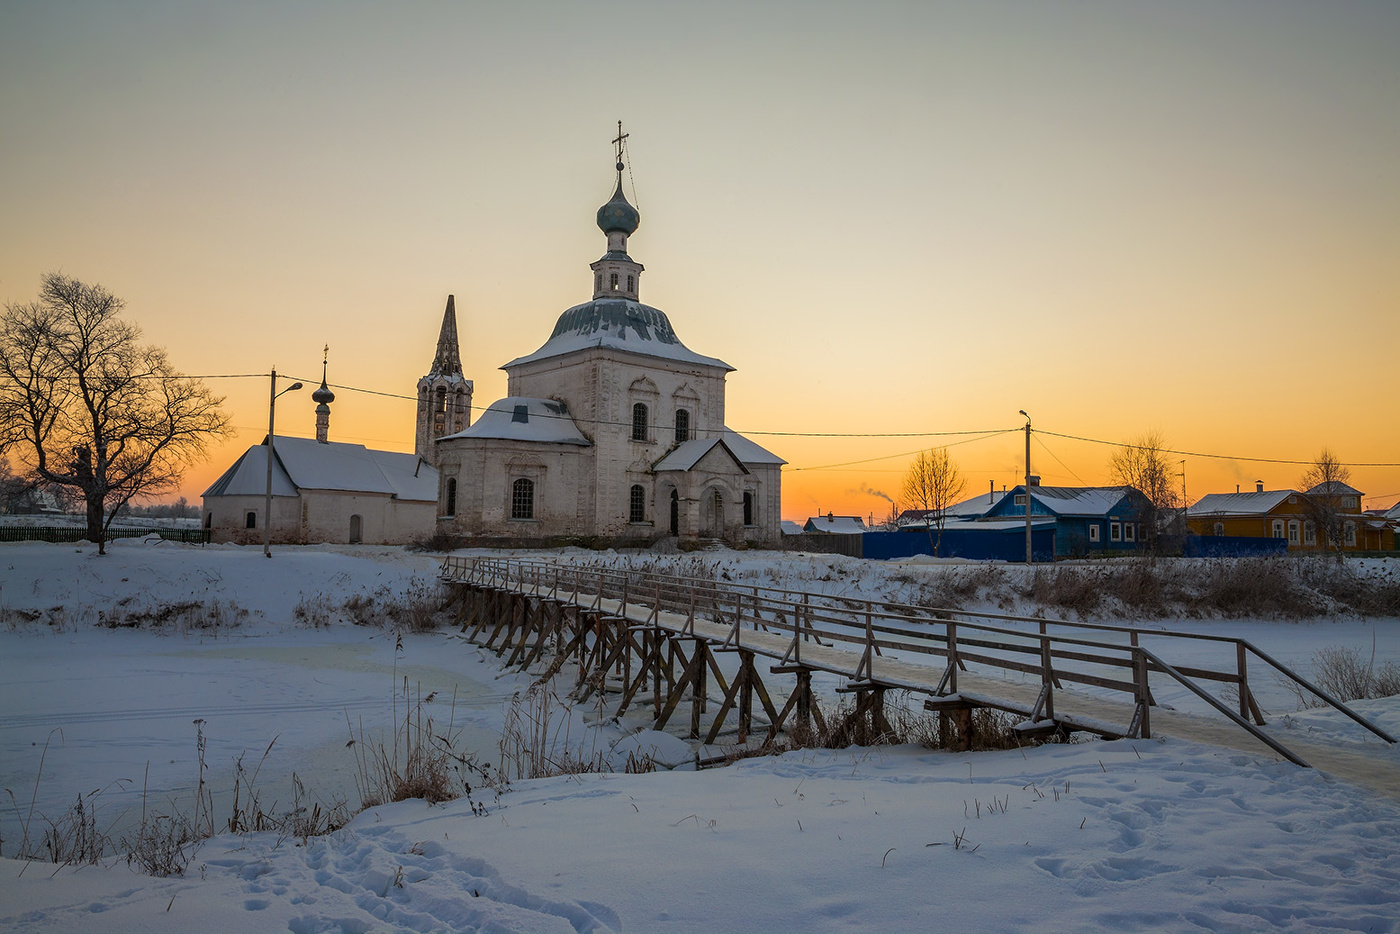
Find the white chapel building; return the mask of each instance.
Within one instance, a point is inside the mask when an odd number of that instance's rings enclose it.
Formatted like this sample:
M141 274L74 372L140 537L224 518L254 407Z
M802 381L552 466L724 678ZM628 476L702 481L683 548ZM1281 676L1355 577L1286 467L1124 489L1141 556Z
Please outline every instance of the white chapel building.
M509 392L470 422L471 383L462 378L456 355L456 316L451 317L451 353L444 358L447 318L432 373L419 383L419 453L439 469L438 529L447 532L515 541L589 540L639 545L670 536L684 541L719 540L732 544L776 542L780 536L781 458L725 426L725 379L732 366L684 346L663 311L638 301L643 267L628 255L628 238L639 227L640 215L623 194L620 160L615 193L597 212L597 224L607 239L607 251L593 264L592 299L564 311L540 349L505 363Z
M261 545L267 523L271 522L271 540L280 544L351 543L403 544L431 533L435 522L438 472L420 455L369 449L361 444L329 441L329 404L336 398L326 383L324 367L322 385L311 394L317 404L316 439L277 436L272 439L271 516L266 515L268 483L268 439L251 447L203 493L203 522L213 541Z

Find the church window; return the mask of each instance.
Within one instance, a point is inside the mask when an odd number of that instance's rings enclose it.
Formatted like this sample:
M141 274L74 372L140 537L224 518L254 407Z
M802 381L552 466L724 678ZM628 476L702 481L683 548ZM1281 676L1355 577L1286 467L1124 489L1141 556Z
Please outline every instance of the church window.
M633 523L642 523L646 521L645 511L646 497L644 486L635 483L630 490L629 521Z
M617 273L612 273L610 276L610 287L612 291L618 291L618 283L619 277Z
M631 438L635 441L647 441L648 408L644 403L634 403L632 410L632 429Z
M212 513L207 514L205 518L204 527L206 529L210 529L212 526L212 520L213 518Z
M677 409L675 419L675 439L676 443L684 443L690 439L690 413L685 409Z
M743 508L744 526L750 526L754 525L754 504L752 491L743 493Z
M436 390L435 412L440 413L445 412L446 404L446 391L445 387L438 386Z
M601 291L602 287L602 279L601 272L595 276L595 291Z
M527 478L520 478L515 480L512 486L512 511L511 518L518 520L530 520L534 518L534 482Z
M254 511L247 511L245 519L245 529L257 529L257 513Z
M627 290L630 294L630 292L634 291L634 275L627 275Z
M446 492L445 515L450 516L454 516L456 503L457 491L457 483L455 478L449 478L446 487Z

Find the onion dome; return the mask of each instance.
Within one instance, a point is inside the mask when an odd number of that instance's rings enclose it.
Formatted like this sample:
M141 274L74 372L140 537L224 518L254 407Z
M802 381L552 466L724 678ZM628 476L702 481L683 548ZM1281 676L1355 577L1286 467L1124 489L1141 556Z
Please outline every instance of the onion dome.
M629 236L638 228L640 220L639 212L627 200L622 190L620 169L616 190L611 199L597 211L597 225L605 234L617 231Z
M325 369L323 363L323 379L319 388L312 393L312 400L318 403L318 411L320 406L324 406L334 401L335 397L334 393L329 389L326 380Z

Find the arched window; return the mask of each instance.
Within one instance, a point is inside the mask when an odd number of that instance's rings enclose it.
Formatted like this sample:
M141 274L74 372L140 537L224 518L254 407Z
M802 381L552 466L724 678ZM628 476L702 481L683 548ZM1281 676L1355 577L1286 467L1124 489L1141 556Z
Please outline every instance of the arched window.
M675 439L676 443L684 443L690 439L690 413L685 409L677 409L675 417Z
M610 287L611 291L617 291L618 287L619 277L617 273L612 273L610 276Z
M245 529L257 529L257 515L255 511L247 511L245 519Z
M362 540L362 518L359 514L350 515L349 534L349 543L360 543Z
M627 275L627 290L630 294L630 292L634 291L634 275Z
M520 478L515 480L512 486L511 518L518 520L533 520L534 482L527 478Z
M455 516L455 511L457 492L457 483L455 478L449 478L447 482L446 493L445 515L450 516Z
M631 438L635 441L647 441L648 408L644 403L634 403L632 410L632 431Z
M440 386L436 388L435 410L438 414L445 412L446 404L446 391L445 387Z
M602 277L601 272L595 276L595 291L601 291L602 287Z
M646 495L644 487L639 484L633 484L630 490L630 496L629 521L633 523L642 523L646 521L645 509L646 505Z
M754 505L752 492L745 492L743 495L743 519L745 527L754 525Z
M678 536L679 520L679 501L678 492L672 488L670 496L669 534L672 536Z

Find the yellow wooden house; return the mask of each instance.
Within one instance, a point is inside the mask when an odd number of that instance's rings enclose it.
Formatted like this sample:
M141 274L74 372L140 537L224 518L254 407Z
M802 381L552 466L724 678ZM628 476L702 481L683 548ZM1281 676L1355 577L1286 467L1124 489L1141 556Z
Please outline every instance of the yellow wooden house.
M1188 527L1193 534L1204 536L1266 537L1286 540L1289 551L1309 552L1329 548L1312 517L1312 498L1326 496L1341 519L1339 548L1344 551L1378 551L1395 549L1395 528L1393 522L1363 513L1361 492L1345 484L1336 483L1320 485L1305 492L1294 490L1264 490L1262 482L1257 482L1256 491L1206 495L1188 509Z

